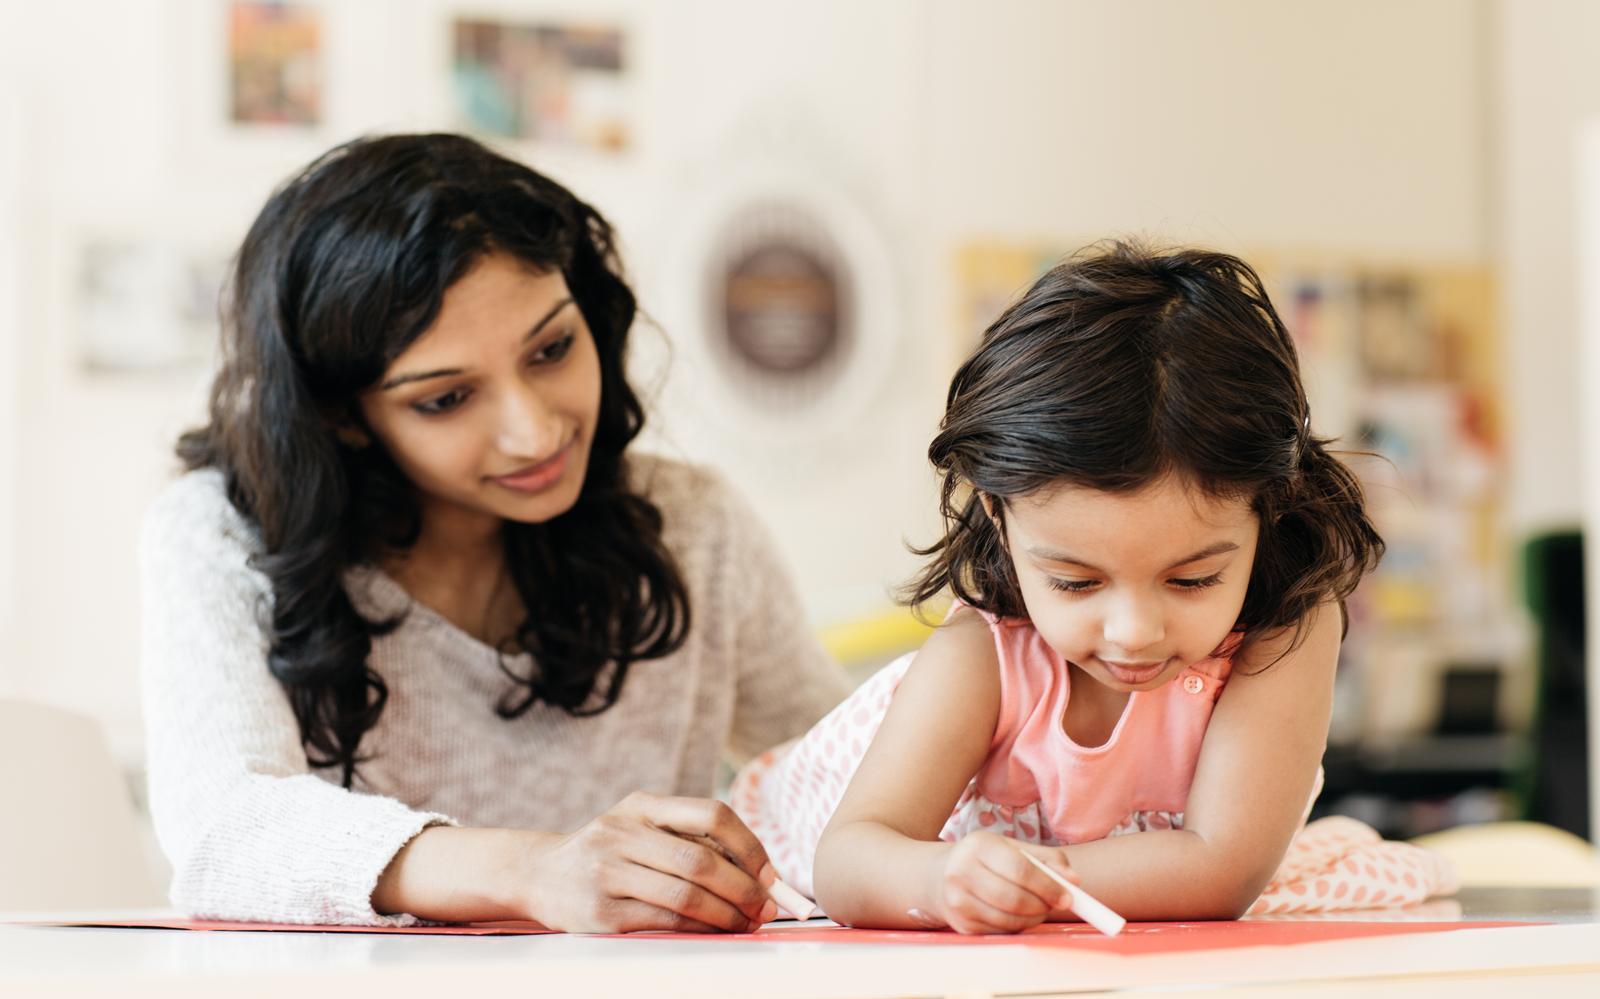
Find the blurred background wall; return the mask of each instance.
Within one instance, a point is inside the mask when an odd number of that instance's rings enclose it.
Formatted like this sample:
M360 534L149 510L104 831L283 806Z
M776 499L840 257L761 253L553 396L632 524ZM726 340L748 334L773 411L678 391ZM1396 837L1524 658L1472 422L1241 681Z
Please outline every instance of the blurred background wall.
M752 496L796 570L810 620L822 627L880 614L914 564L903 544L932 537L934 484L923 457L953 365L1002 303L1054 254L1111 234L1210 244L1263 262L1282 310L1299 316L1320 431L1378 445L1467 400L1479 478L1440 499L1474 544L1445 551L1413 521L1423 488L1402 478L1382 486L1405 499L1395 530L1428 571L1371 594L1342 724L1365 775L1382 752L1440 735L1445 700L1475 688L1443 689L1446 673L1494 674L1492 719L1462 722L1482 764L1472 777L1394 793L1432 802L1487 782L1490 797L1461 812L1373 816L1408 831L1468 816L1507 816L1538 695L1536 630L1522 614L1517 554L1528 537L1580 519L1573 138L1580 121L1600 112L1600 8L1580 0L1425 0L1281 3L1265 0L749 2L333 0L274 6L207 0L83 1L0 7L0 506L0 693L71 705L99 717L130 767L138 762L136 532L145 507L174 473L173 438L199 418L209 368L207 290L271 187L332 143L375 130L470 129L566 183L612 218L650 323L637 330L639 370L655 398L649 446L718 465ZM786 197L826 235L820 255L841 270L856 326L843 373L775 408L739 389L709 332L708 281L755 205ZM520 136L484 75L495 60L471 46L541 27L564 54L568 104L542 110L559 127ZM1367 339L1384 338L1386 307L1405 328L1454 344L1446 392L1369 393ZM1425 592L1461 558L1480 576L1467 633ZM237 70L251 58L277 67L280 92L239 104ZM289 18L275 33L241 16Z

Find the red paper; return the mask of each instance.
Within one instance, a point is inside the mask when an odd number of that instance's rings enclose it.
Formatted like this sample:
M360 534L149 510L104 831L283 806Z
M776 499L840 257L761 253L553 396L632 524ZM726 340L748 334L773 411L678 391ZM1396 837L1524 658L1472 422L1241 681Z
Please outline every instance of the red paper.
M1436 922L1313 920L1250 920L1188 923L1130 923L1118 937L1107 937L1082 923L1044 924L1018 935L965 936L949 931L908 931L855 929L846 927L797 924L770 925L755 933L716 935L673 933L647 933L604 935L616 939L720 941L724 942L894 944L976 946L1017 944L1069 948L1126 955L1221 950L1261 946L1282 946L1356 938L1475 929L1545 925L1531 922ZM312 932L487 936L543 934L553 932L527 922L511 922L401 927L272 924L186 920L134 919L47 923L43 925L177 929L205 931Z
M1060 947L1128 955L1231 949L1261 946L1281 946L1355 938L1474 929L1542 925L1523 922L1359 922L1337 920L1129 923L1119 936L1109 937L1082 923L1043 924L1017 935L962 935L949 931L909 931L853 929L840 927L770 926L757 933L725 938L777 942L951 945L1025 944L1029 946ZM651 938L686 939L690 934L647 934Z

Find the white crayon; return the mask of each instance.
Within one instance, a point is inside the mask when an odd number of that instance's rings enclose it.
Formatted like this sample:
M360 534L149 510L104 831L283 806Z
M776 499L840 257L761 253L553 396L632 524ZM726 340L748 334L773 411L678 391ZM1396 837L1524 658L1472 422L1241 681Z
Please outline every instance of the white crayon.
M1124 928L1126 920L1038 859L1025 851L1020 851L1025 858L1068 892L1072 899L1071 908L1080 918L1107 936L1116 936Z

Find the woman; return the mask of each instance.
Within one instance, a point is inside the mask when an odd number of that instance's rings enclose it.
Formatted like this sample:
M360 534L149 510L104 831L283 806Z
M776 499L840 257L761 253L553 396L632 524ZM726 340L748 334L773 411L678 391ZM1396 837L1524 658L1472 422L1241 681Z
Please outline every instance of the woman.
M706 799L725 751L742 758L806 730L848 687L806 630L792 584L754 517L718 478L687 464L629 454L644 417L623 369L636 300L622 278L606 220L554 182L459 135L417 135L356 140L323 156L271 196L238 252L208 423L178 443L187 471L151 509L143 535L144 671L152 813L174 870L173 902L193 915L274 922L399 924L427 920L529 919L562 931L749 930L775 913L763 889L774 877L761 845L725 806Z

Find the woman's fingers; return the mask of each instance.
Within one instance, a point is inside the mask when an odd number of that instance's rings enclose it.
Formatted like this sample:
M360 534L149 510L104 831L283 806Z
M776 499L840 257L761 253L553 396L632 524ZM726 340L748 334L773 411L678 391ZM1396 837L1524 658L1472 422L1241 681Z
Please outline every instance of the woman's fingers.
M667 928L679 921L698 924L711 931L748 932L758 928L760 924L723 898L692 881L640 864L632 864L619 873L611 889L619 898L619 903L636 902L679 918L666 920Z
M764 848L752 832L725 803L709 799L677 797L660 797L637 792L625 799L623 805L658 827L687 836L704 837L714 842L719 849L763 888L771 884L775 877Z
M656 897L632 896L725 928L744 930L750 922L760 923L776 916L776 909L759 883L737 867L712 844L644 825L625 849L625 856L638 869L645 869L672 882L670 893L655 879L640 882L655 884ZM715 900L721 908L706 909L702 896ZM704 912L716 912L720 918L709 918ZM681 903L666 905L662 900Z
M685 915L632 898L612 899L606 906L604 932L626 933L641 931L660 931L706 933L720 933L722 928L696 920Z

